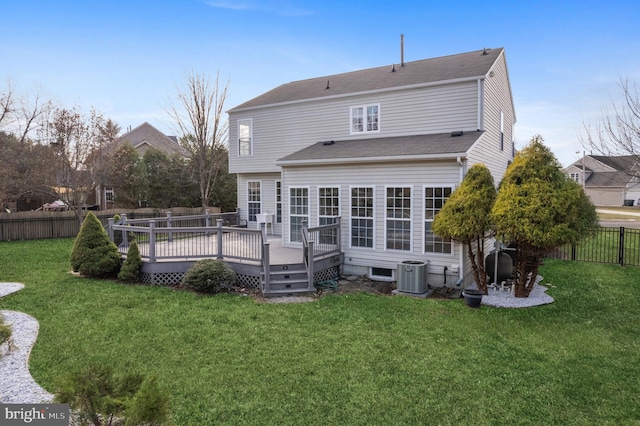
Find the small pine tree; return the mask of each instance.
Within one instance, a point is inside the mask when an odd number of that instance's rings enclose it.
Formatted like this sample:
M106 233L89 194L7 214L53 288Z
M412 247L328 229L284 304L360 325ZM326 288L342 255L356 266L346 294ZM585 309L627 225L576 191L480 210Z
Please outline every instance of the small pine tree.
M123 264L121 269L118 275L118 279L127 282L139 282L139 276L142 264L142 261L138 246L135 240L133 240L128 248L127 257Z
M100 277L113 276L118 273L120 266L120 255L116 246L109 238L101 223L93 213L90 212L85 218L78 234L75 240L71 256L71 265L74 272L78 272L84 275Z
M159 385L155 376L150 376L144 380L139 389L126 405L126 420L125 425L154 424L162 424L167 421L169 414L169 399L167 393Z
M491 230L490 213L496 197L496 191L492 175L487 167L482 164L475 164L468 171L460 186L453 192L433 221L432 228L437 235L463 243L466 247L478 289L487 295L487 274L484 268L484 246L485 238Z

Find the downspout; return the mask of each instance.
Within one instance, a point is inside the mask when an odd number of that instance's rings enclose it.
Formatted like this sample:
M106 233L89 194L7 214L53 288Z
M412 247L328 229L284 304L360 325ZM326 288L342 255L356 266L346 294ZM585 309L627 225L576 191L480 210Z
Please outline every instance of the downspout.
M460 246L459 260L460 264L459 269L459 279L456 285L458 286L462 284L464 276L464 246ZM461 184L464 178L465 173L464 172L465 164L463 160L458 156L456 160L460 167L459 184Z

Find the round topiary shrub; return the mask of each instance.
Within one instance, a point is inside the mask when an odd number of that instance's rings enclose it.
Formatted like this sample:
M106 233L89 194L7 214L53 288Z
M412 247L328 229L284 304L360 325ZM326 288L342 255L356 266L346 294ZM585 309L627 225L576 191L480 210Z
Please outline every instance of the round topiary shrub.
M127 253L127 257L123 264L121 269L118 275L118 279L127 282L138 282L139 280L140 271L142 266L142 261L138 246L135 240L133 240L130 245Z
M101 223L93 213L89 212L85 218L78 234L75 240L71 256L71 265L74 272L78 272L83 275L99 277L114 276L119 272L121 259L119 252L115 244L109 240L109 238Z
M183 287L199 292L214 294L231 290L235 286L236 280L236 274L225 262L218 260L206 259L197 262L188 270L182 282Z

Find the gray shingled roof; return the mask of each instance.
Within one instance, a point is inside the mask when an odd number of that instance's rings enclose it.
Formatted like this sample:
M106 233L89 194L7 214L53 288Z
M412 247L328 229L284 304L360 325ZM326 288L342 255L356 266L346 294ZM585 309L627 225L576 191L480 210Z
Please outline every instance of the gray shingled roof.
M585 185L588 187L624 187L631 180L631 176L623 172L616 171L614 172L595 172L586 180Z
M477 78L485 76L503 51L503 48L495 48L423 60L408 62L402 67L395 65L395 72L392 72L392 64L380 67L297 81L281 85L261 95L231 109L229 113L247 108L326 97L373 91L459 79Z
M617 171L632 171L637 161L637 157L635 155L617 156L600 156L590 155L590 157L610 167Z
M131 144L134 148L141 143L146 141L150 146L163 152L169 155L179 154L185 157L190 156L187 150L177 143L177 138L167 136L146 121L129 132L125 133L113 142L113 146L109 148L112 152L116 150L125 143Z
M395 157L405 158L410 157L436 157L449 154L461 154L467 152L483 133L482 131L465 132L462 136L452 137L451 133L408 136L336 141L327 141L319 142L280 159L276 163L280 165L287 165L321 163L333 163L358 162L380 160L391 160Z

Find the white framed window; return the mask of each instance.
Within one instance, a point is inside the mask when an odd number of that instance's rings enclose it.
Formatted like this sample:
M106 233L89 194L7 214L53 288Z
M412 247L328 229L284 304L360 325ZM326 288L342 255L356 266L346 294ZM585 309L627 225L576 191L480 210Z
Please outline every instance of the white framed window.
M350 241L351 247L374 248L374 208L375 204L373 187L352 187L350 190L351 207L350 222Z
M309 218L309 187L289 187L289 211L290 233L290 242L302 242L302 227L305 222L308 224Z
M503 151L504 149L504 113L501 109L500 114L500 150Z
M282 223L282 188L281 181L277 180L279 181L274 182L276 183L276 223Z
M256 219L257 214L261 213L261 181L247 181L247 196L248 204L247 202L248 220L255 223Z
M575 182L580 183L580 174L578 173L570 173L570 178L575 181Z
M238 156L251 156L253 153L253 148L252 119L242 119L238 121Z
M386 249L393 250L411 251L412 230L411 227L411 187L386 187Z
M377 103L372 105L352 106L350 110L350 133L354 134L379 132L379 124L380 120L379 113L380 107Z
M318 225L321 226L335 223L338 216L340 216L340 192L338 187L318 187Z
M114 197L114 191L112 187L105 187L105 201L108 202L114 202L115 195Z
M424 249L425 253L434 253L453 254L453 245L451 240L439 237L431 231L431 227L433 220L442 208L444 204L453 191L453 187L443 186L445 187L424 187Z

